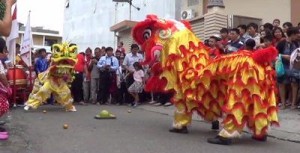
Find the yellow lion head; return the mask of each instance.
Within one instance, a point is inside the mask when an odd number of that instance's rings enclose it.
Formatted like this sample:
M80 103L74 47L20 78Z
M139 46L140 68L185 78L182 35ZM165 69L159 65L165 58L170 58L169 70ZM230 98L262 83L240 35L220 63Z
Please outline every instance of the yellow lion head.
M73 73L73 70L75 65L77 61L77 46L65 42L61 44L54 44L52 47L52 54L50 68L51 73L56 76L62 76L64 75Z

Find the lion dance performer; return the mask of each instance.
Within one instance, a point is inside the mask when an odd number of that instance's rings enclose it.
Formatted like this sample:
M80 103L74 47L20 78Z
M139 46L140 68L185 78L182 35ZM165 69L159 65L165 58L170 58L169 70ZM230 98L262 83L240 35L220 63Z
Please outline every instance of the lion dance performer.
M59 103L66 108L66 111L76 111L76 107L72 105L73 101L70 90L68 86L73 80L74 66L78 60L76 58L77 46L73 45L73 46L66 43L61 44L54 44L53 47L51 61L49 68L44 72L39 74L34 83L34 86L28 100L25 105L24 109L27 110L31 108L35 109L42 104L53 94L55 100Z
M271 62L275 59L278 54L276 48L270 48L258 51L253 53L249 51L241 51L227 56L223 56L213 59L209 57L208 49L204 45L191 31L190 25L186 22L160 19L154 15L148 15L146 19L138 23L134 28L132 34L136 42L140 44L145 52L145 59L144 64L149 64L151 67L152 75L149 79L145 87L146 91L159 92L175 92L172 101L176 108L174 116L173 127L169 132L184 133L188 133L187 127L191 122L193 112L195 111L207 121L213 121L213 129L218 128L218 119L223 119L223 128L215 138L208 138L209 143L228 145L232 143L232 138L239 137L244 127L246 126L253 131L253 138L257 140L266 140L267 130L270 124L278 124L276 101L276 94L275 73L271 66Z

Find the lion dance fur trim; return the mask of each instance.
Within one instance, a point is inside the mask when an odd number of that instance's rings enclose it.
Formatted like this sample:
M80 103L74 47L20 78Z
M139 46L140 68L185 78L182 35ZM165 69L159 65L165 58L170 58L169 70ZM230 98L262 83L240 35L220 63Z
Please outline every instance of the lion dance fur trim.
M226 131L232 131L246 127L252 130L256 137L265 136L269 125L274 124L278 125L276 98L277 89L276 87L275 72L271 66L272 61L274 61L278 53L275 48L269 48L252 52L245 50L237 52L233 54L221 56L216 58L209 57L208 49L194 34L190 29L191 26L186 22L181 22L173 20L169 20L161 19L154 15L148 15L145 20L138 23L134 28L132 32L133 37L138 44L140 44L145 52L145 60L143 64L150 65L152 74L145 87L146 91L157 92L174 92L172 99L173 104L177 107L177 110L183 110L185 114L191 115L194 110L207 121L211 121L222 118L224 127L230 127Z

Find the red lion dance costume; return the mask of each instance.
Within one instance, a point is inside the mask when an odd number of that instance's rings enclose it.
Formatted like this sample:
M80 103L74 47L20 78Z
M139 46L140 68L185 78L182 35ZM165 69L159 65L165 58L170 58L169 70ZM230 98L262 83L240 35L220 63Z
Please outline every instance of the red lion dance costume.
M175 92L172 101L176 108L174 118L173 127L169 132L187 133L187 127L191 122L193 112L195 111L207 121L213 121L213 128L218 128L218 119L223 118L223 128L215 138L209 138L208 142L216 144L231 144L231 139L240 136L243 129L246 125L253 133L253 138L257 140L266 140L267 130L270 124L278 124L276 100L276 94L275 71L271 68L271 63L276 57L278 53L275 48L270 48L254 52L246 51L242 51L213 59L209 57L208 49L204 45L191 31L189 23L160 19L153 15L148 15L146 19L138 23L133 30L133 37L138 44L140 44L145 52L145 64L151 65L152 76L148 81L145 88L147 91L158 92Z

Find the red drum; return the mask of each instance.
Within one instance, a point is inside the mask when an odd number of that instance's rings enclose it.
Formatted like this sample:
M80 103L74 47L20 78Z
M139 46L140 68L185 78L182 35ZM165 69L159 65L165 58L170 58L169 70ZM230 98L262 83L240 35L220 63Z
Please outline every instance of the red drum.
M25 71L24 70L23 71L24 67L20 65L16 65L15 72L15 84L17 85L24 86L22 85L26 86L27 84L27 79ZM13 85L14 73L14 68L9 68L7 72L7 77L10 85Z

